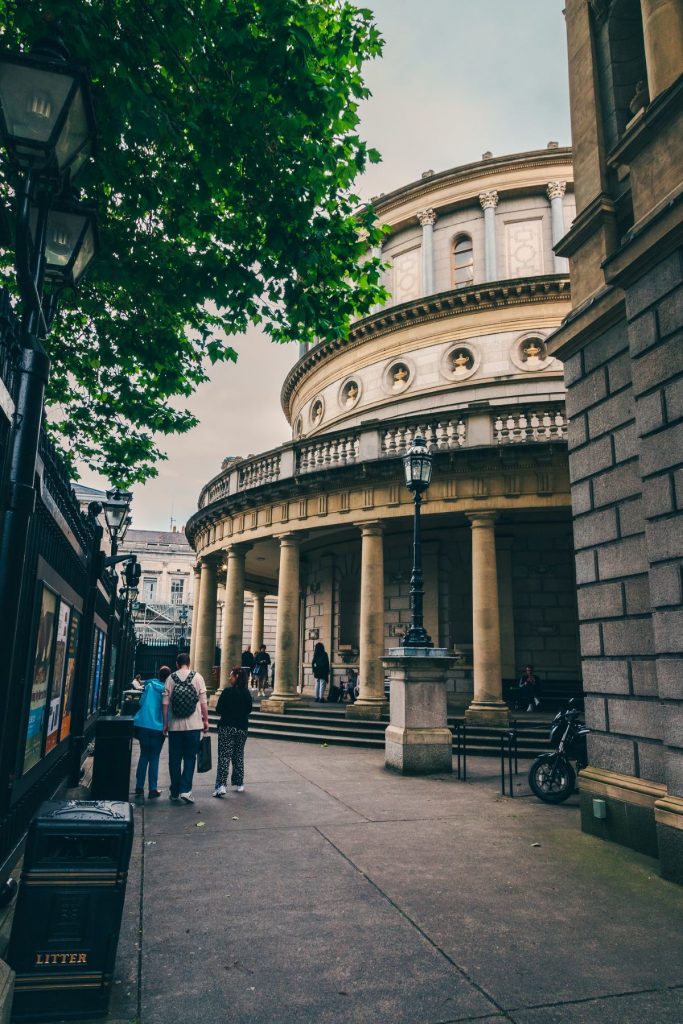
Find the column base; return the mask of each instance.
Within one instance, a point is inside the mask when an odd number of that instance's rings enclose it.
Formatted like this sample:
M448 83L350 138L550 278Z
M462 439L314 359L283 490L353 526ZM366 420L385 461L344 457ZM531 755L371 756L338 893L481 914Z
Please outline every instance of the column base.
M209 710L215 710L218 700L223 689L220 688L209 695L207 692Z
M358 699L353 703L346 706L345 713L345 717L351 719L361 719L378 721L385 717L389 710L389 703L386 699L369 702Z
M261 710L273 714L286 714L288 709L302 706L302 698L300 694L295 694L279 695L275 694L268 698L260 701L260 706Z
M510 722L510 710L503 701L479 702L474 700L465 711L465 721L467 725L475 726L479 725L506 728Z
M449 728L418 728L400 727L389 725L385 732L385 768L406 775L415 775L452 772L452 735Z

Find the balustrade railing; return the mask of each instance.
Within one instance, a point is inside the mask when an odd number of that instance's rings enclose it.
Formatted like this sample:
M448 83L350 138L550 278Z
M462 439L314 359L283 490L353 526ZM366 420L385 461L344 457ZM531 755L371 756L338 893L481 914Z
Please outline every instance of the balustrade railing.
M541 441L565 441L567 436L567 419L563 408L546 407L546 409L522 410L514 409L503 415L496 416L494 423L494 441L499 444L510 444Z
M323 437L315 441L299 444L297 455L297 470L302 473L333 467L353 464L358 460L360 440L358 432L351 432L327 438Z
M383 432L382 438L381 451L382 456L397 456L404 455L410 448L416 435L421 435L432 450L444 451L457 449L466 443L466 421L461 417L457 416L413 424L403 424L395 426L391 426Z
M240 491L275 481L279 478L280 462L280 453L270 453L262 457L246 461L237 467Z
M521 408L517 406L502 410L481 410L438 415L382 424L365 424L354 429L302 440L262 455L231 464L217 477L208 483L200 495L199 508L233 494L297 475L333 469L365 461L404 456L417 434L423 436L433 452L455 451L470 446L498 445L556 441L566 441L567 421L563 404L551 403L538 408Z

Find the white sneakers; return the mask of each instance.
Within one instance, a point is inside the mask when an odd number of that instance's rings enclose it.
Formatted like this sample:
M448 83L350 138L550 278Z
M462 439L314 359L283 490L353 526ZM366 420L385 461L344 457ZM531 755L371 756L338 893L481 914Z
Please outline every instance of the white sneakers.
M179 799L186 804L194 804L194 798L192 792L188 792L179 794Z
M223 786L218 786L214 789L213 796L217 798L222 798L227 793L226 786L222 785Z
M239 792L244 792L245 787L243 786L245 785L240 785L236 787L236 791Z

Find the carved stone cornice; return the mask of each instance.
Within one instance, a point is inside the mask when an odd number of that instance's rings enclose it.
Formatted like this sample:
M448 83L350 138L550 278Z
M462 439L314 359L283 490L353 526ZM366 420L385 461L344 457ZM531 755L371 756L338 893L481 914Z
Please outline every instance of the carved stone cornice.
M374 209L382 218L386 218L393 210L402 206L409 198L424 197L424 207L429 205L428 195L441 190L449 183L458 184L470 179L475 180L483 177L503 179L508 172L522 165L526 168L539 168L554 164L566 165L572 158L572 151L570 147L559 147L555 149L536 150L479 161L438 172L425 179L419 179L374 200L372 204Z
M567 185L566 181L561 181L557 180L548 182L547 189L547 193L550 200L559 199L563 198L566 192Z
M289 403L297 386L309 372L341 351L352 349L372 339L385 336L410 326L480 311L570 298L569 275L544 275L525 278L471 285L420 298L382 310L353 324L348 338L319 343L309 350L292 369L284 382L281 392L281 404L286 417L290 423Z
M495 208L498 204L498 190L492 189L483 192L479 194L479 200L481 205L484 210L491 208Z
M437 219L436 210L429 208L417 212L417 219L421 227L430 226L434 226Z

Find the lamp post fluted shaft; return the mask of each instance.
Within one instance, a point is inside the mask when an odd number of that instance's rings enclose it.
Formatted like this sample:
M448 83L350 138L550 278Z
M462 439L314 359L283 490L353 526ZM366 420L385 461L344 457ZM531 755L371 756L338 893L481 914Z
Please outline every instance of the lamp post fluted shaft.
M402 646L415 648L433 647L432 639L424 627L424 587L421 546L421 506L423 494L428 487L431 476L432 458L422 437L417 435L411 448L404 458L404 466L406 474L406 484L413 494L414 502L413 541L413 564L410 583L410 595L411 623L402 640Z

